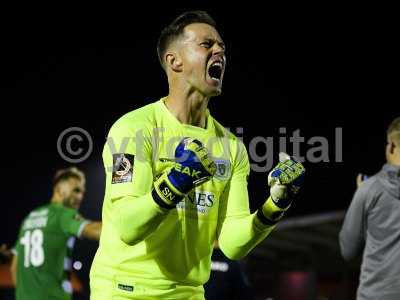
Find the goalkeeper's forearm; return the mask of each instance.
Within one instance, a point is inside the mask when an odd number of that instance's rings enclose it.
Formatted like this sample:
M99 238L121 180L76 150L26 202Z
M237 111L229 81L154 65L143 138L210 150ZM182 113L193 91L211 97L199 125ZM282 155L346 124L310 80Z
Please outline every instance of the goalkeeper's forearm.
M168 172L164 172L154 183L152 191L145 195L140 197L126 196L113 200L113 214L121 240L130 245L134 244L142 240L155 230L165 217L170 209L175 208L176 204L184 198L185 194L179 191L170 181L167 176Z
M232 259L239 259L247 255L252 249L269 235L273 230L278 222L283 216L288 207L284 208L280 208L273 202L271 197L268 197L264 204L255 213L246 216L230 217L225 219L222 225L220 234L218 239L221 248L226 256Z
M121 240L126 243L132 245L146 238L149 234L153 232L164 219L168 211L160 207L154 200L151 192L148 193L140 197L126 196L115 199L113 199L112 210L112 214L113 224L115 224Z
M223 222L218 239L220 247L226 256L232 259L240 259L247 255L250 251L268 236L272 232L276 225L276 221L266 224L261 220L257 212L255 213L243 216L228 217Z

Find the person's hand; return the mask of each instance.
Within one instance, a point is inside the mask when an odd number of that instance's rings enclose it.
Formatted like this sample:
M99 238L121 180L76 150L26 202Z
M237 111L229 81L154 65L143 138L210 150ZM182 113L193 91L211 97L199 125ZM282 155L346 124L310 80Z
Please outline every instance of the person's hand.
M154 183L153 197L160 206L167 205L163 207L173 208L177 203L181 201L186 194L196 186L210 180L216 171L216 166L209 156L208 151L200 141L196 139L186 137L178 145L175 151L175 164L169 171L163 174Z
M191 138L184 138L177 147L175 153L175 165L168 174L168 178L177 189L183 193L187 193L196 186L208 181L216 173L216 165L210 158L207 150L199 140Z
M263 205L261 209L258 210L257 215L262 222L267 225L272 225L279 221L290 206L293 200L298 193L304 180L305 170L304 166L300 163L291 158L288 154L281 152L279 156L280 161L268 175L268 184L270 187L270 196Z
M273 200L278 206L283 208L289 206L294 197L297 195L304 180L305 170L304 166L299 162L296 161L287 154L282 152L279 155L280 162L273 169L268 176L268 184L270 187L270 194Z
M361 173L359 173L356 178L356 182L357 188L359 188L363 182L364 181L368 178L368 176Z
M6 244L2 244L0 247L0 255L1 259L7 261L11 259L13 255L12 251L9 248L8 249Z

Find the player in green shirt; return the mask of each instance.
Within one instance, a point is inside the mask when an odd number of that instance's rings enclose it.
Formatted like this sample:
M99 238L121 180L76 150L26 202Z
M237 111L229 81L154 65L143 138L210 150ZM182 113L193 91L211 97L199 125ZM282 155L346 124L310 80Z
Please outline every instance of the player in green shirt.
M85 190L85 178L82 172L75 167L61 170L56 173L53 186L53 195L49 204L36 208L23 220L15 247L11 265L11 273L16 285L16 300L28 300L60 299L64 300L71 299L72 288L68 276L72 264L71 255L75 237L80 237L98 240L101 232L101 223L88 221L79 216L77 211L82 201Z
M92 300L127 299L204 299L203 284L209 279L213 243L217 238L224 254L231 259L239 259L247 254L270 233L289 206L301 183L304 173L303 165L287 157L282 157L282 161L271 172L268 179L271 195L256 213L250 214L247 187L247 180L250 170L248 156L244 145L212 117L207 107L210 98L220 94L225 67L225 46L210 16L204 12L189 12L180 16L162 32L158 45L159 59L168 77L169 93L167 97L122 116L111 128L103 153L103 160L106 173L106 186L102 217L103 227L99 247L92 265L90 279Z

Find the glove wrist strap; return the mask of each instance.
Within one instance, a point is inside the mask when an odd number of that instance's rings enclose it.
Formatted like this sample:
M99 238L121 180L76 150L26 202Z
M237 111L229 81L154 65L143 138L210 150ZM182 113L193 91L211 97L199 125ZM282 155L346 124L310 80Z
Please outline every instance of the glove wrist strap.
M272 195L269 197L272 201L279 209L286 210L290 207L292 200L291 198L281 199L274 199Z
M165 172L154 182L154 186L152 192L152 196L154 200L159 206L164 208L169 209L175 208L176 204L180 202L186 195L179 191L172 185L167 176L167 173Z
M266 225L273 225L277 223L283 216L286 211L290 206L290 205L284 208L279 207L273 200L271 196L270 196L259 210L258 209L257 215L261 222L265 224Z

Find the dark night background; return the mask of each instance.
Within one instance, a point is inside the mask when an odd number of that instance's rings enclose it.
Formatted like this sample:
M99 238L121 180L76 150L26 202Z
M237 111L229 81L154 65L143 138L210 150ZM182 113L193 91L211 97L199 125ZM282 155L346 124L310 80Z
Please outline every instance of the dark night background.
M56 169L70 165L58 155L56 145L58 136L63 130L73 126L84 128L91 134L94 142L93 154L86 161L77 165L87 173L87 195L81 209L83 215L93 219L100 219L104 188L101 154L107 131L117 118L127 112L159 99L167 93L166 78L156 58L156 43L160 30L177 15L187 9L198 8L207 10L219 24L218 28L227 46L227 66L222 95L211 101L210 110L214 117L228 128L243 127L243 135L246 146L254 136L274 137L274 159L277 160L278 148L279 127L286 127L287 141L294 130L299 129L306 141L315 136L327 137L330 147L329 162L312 163L306 162L307 180L301 197L292 208L288 216L298 216L347 208L355 187L355 176L360 171L370 175L379 170L384 162L385 130L391 120L400 115L398 91L394 91L394 62L395 42L393 25L394 21L388 13L389 9L369 7L257 7L243 4L232 7L218 8L214 5L194 7L164 8L154 5L153 9L119 7L100 13L91 8L83 10L78 7L27 7L22 11L16 8L3 9L4 17L1 22L1 60L0 95L1 103L2 210L0 243L14 244L21 220L31 209L48 201L51 194L51 179ZM253 210L266 198L266 174L252 172L249 190ZM335 130L339 126L343 132L343 162L335 162ZM78 246L93 252L96 245L88 243ZM312 147L303 143L300 148L303 155ZM260 147L260 154L266 151Z

